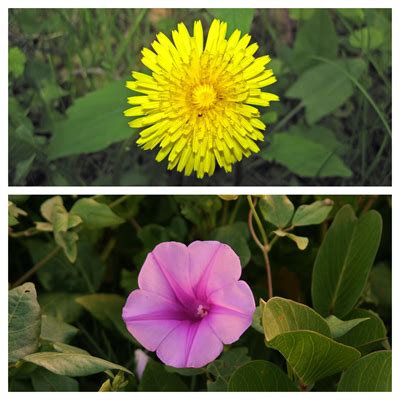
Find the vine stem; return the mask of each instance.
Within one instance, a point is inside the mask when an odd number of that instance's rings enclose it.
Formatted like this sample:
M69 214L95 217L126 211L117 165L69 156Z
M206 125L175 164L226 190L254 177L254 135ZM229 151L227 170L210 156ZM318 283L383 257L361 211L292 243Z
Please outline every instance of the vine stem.
M250 207L249 211L248 220L248 224L250 232L255 242L262 252L264 257L265 264L267 276L267 281L268 297L271 298L273 297L273 293L272 276L270 262L268 253L269 251L269 246L267 236L259 218L259 217L255 208L255 204L252 200L250 195L247 196L249 203ZM260 225L258 226L262 235L264 244L260 241L254 229L253 222L253 217Z
M11 285L11 289L16 287L22 284L23 283L34 274L56 255L58 254L61 249L60 245L55 247L55 248L40 260L29 270L16 281Z

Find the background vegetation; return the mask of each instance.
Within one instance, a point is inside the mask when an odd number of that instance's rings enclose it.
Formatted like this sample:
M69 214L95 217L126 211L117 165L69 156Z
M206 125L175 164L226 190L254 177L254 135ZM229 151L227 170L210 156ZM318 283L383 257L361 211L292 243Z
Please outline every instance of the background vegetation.
M11 185L391 185L391 10L357 9L314 10L310 9L237 10L221 9L151 9L9 9L9 181ZM166 164L154 162L154 154L140 150L135 144L137 133L128 126L122 112L126 107L128 92L123 85L132 70L145 70L140 62L142 46L148 47L160 30L168 34L181 20L191 27L195 19L201 19L207 27L214 16L228 21L230 32L236 27L251 34L260 45L259 54L270 54L273 59L272 66L279 82L270 89L280 95L282 102L273 104L262 116L267 125L266 140L260 153L236 165L233 175L218 171L213 177L199 180L166 170Z
M390 391L391 377L390 347L391 343L391 198L387 196L268 196L257 197L213 196L108 196L78 197L74 196L11 196L9 206L9 389L13 391L124 391L234 391L253 390L260 391L311 390ZM240 257L243 270L242 277L250 286L258 305L260 299L268 300L269 295L279 296L258 308L252 325L236 343L225 347L223 354L215 361L200 369L172 369L161 364L154 353L148 352L150 359L142 378L137 374L138 362L133 354L142 347L127 333L121 317L121 309L129 293L137 287L137 278L146 255L160 242L174 240L188 244L195 240L211 240L229 243ZM281 338L285 336L297 343L305 343L304 351L289 356ZM296 328L308 331L282 332L280 322L283 317L290 323L296 318ZM331 299L332 287L337 287L336 302ZM250 209L255 221L249 225ZM268 280L267 270L272 271L272 280Z

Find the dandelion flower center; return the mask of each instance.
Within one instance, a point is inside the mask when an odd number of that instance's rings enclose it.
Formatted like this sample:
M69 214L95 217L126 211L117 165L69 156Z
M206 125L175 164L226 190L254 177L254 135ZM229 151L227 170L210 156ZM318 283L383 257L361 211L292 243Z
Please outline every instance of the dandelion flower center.
M211 85L207 84L203 84L198 86L194 88L192 97L192 101L195 106L199 109L199 111L207 110L213 106L217 99L217 93Z
M172 32L172 41L161 32L152 44L154 51L144 47L142 63L152 71L151 75L136 72L132 73L134 80L127 82L127 87L140 94L128 98L128 103L134 106L124 112L126 116L136 118L129 123L131 127L141 129L136 143L145 150L160 149L156 157L157 162L168 158L168 169L175 169L188 175L195 171L198 178L203 178L205 174L212 175L217 165L230 173L234 163L260 150L256 142L264 139L263 131L267 128L260 119L260 112L255 106L269 106L270 102L279 100L279 96L260 90L276 81L273 71L264 67L270 62L270 56L253 57L259 46L255 43L249 45L251 37L247 34L241 36L240 30L235 30L230 37L226 38L227 24L218 20L212 22L205 44L201 22L195 20L193 37L183 23L178 24L178 28Z

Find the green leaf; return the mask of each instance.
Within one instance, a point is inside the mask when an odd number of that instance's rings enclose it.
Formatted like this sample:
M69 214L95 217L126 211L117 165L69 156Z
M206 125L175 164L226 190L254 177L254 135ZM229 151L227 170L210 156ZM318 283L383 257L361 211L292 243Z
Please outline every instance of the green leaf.
M9 73L14 75L17 78L23 75L25 67L26 60L26 56L25 55L20 48L16 47L13 47L8 49L8 65Z
M27 216L28 214L23 210L17 207L13 202L9 201L8 202L8 225L10 226L14 226L18 224L19 223L18 218L20 216Z
M24 360L44 368L55 374L64 375L73 377L82 376L86 376L109 370L115 369L124 371L130 374L132 374L129 370L122 366L90 355L78 353L43 352L28 355L24 357Z
M56 352L65 353L81 354L86 355L90 355L88 351L85 350L78 347L63 343L57 342L55 343L53 343L52 346Z
M351 46L361 49L367 52L370 50L378 49L383 43L385 39L383 32L377 28L373 27L365 27L358 30L352 32L349 37L349 42Z
M42 203L40 207L40 211L42 215L47 221L52 222L53 222L54 215L57 210L59 214L63 212L67 213L66 209L65 209L63 204L63 200L61 196L53 196Z
M310 240L306 237L297 236L297 235L281 230L276 230L274 231L273 231L277 236L282 237L286 237L295 242L299 250L304 250L307 248L309 241Z
M230 35L235 29L239 29L243 35L250 32L251 27L254 15L254 9L238 8L223 8L219 9L207 9L215 18L227 23L227 35Z
M240 259L241 266L244 267L247 265L251 258L251 253L248 245L249 233L246 223L242 222L235 222L235 223L219 227L214 230L211 234L211 239L219 241L228 245L233 249Z
M355 347L363 353L375 350L382 346L382 343L387 340L387 334L385 325L378 315L374 312L370 310L356 309L347 314L346 318L355 319L368 319L368 320L357 326L347 333L337 339L340 342L347 345Z
M285 299L275 297L263 304L263 324L266 341L269 346L279 351L285 358L303 385L309 385L325 377L332 375L345 369L361 356L356 349L336 342L330 338L330 330L326 321L312 309L302 304Z
M281 195L264 195L260 200L259 206L264 219L267 221L280 228L286 227L289 223L292 217L294 210L294 206L287 196Z
M167 372L163 366L163 365L152 360L150 360L147 364L142 377L139 384L139 391L163 392L184 391L188 391L189 389L182 380L177 374Z
M261 306L257 306L255 311L253 315L252 321L252 325L251 326L258 332L264 334L264 330L262 324L262 311Z
M208 381L207 383L208 391L227 391L228 387L229 378L238 368L247 363L252 359L247 355L248 349L244 347L238 347L224 352L220 358L214 361L207 366L207 372L213 375L215 379L214 381Z
M48 315L42 315L41 327L41 331L40 338L47 341L52 342L58 342L69 343L74 337L77 333L78 329L73 326Z
M369 211L358 219L350 205L346 205L340 209L326 235L317 255L314 266L312 280L312 297L314 308L323 316L333 314L340 318L346 316L354 306L362 293L379 246L382 230L382 219L379 213L375 211Z
M50 292L46 292L42 293L38 296L38 300L42 310L42 313L55 318L66 323L72 323L78 320L83 310L81 306L77 304L75 300L78 294L63 292L59 292L54 291Z
M78 234L75 232L64 231L60 232L54 233L55 241L63 250L65 255L71 263L75 263L78 253L77 242L79 238ZM68 221L68 219L65 220Z
M300 330L304 330L315 331L330 338L330 330L326 321L316 312L311 308L303 304L295 302L291 300L278 297L274 297L266 302L262 302L263 316L262 314L264 331L267 341L271 340L279 334L289 332Z
M17 361L25 356L35 352L38 347L41 325L41 313L39 304L37 301L36 290L33 283L26 283L13 289L8 292L8 362L12 363Z
M290 8L288 10L290 18L297 21L300 20L308 20L313 16L316 11L316 9L304 8Z
M31 375L32 384L35 391L42 392L75 392L79 391L79 384L77 380L67 376L63 376L55 374L43 368L36 368L34 372Z
M311 18L303 22L297 33L294 45L294 52L295 58L294 65L296 69L302 70L313 64L311 57L316 55L330 59L335 59L338 52L338 39L335 28L328 10L313 10L314 12Z
M75 301L93 315L102 325L111 330L117 329L118 332L127 339L132 340L132 337L127 330L125 324L122 319L122 309L125 303L125 299L121 296L114 294L91 294L79 297Z
M351 21L356 23L360 23L363 21L365 17L363 9L357 8L337 8L336 11L342 16Z
M353 84L343 71L334 65L323 63L309 69L301 75L295 83L290 87L286 93L286 97L300 99L306 107L306 121L311 125L315 123L325 116L335 111L351 97L354 91ZM337 61L337 65L343 68L357 80L366 68L366 63L361 59L346 59Z
M106 204L100 203L95 200L91 198L82 198L77 201L73 206L70 211L71 214L75 214L79 216L82 220L86 228L97 229L112 226L118 225L124 222L124 220L114 213L110 207Z
M110 144L121 141L128 138L134 134L134 131L129 127L127 118L123 116L123 111L128 108L127 101L128 92L125 86L125 81L116 81L107 85L103 88L90 93L76 101L67 111L67 118L60 122L56 122L54 129L54 134L50 142L48 150L48 156L50 160L71 155L94 152L107 148Z
M392 391L392 351L379 351L367 355L363 357L350 366L350 368L343 373L338 386L338 391L343 392L388 392Z
M276 365L270 362L262 360L257 360L255 361L251 361L237 369L233 374L229 381L228 387L228 391L233 392L259 392L274 391L279 392L298 391L297 387L281 369Z
M331 176L344 177L348 177L352 176L352 172L336 154L334 151L322 145L304 137L287 133L279 133L273 135L269 146L262 151L260 155L267 161L274 161L283 165L296 175L304 177L327 177Z
M293 226L304 226L318 224L322 223L328 216L333 207L333 201L329 199L326 199L321 201L317 201L311 204L307 205L302 205L298 207L293 218L292 223Z
M326 318L326 322L328 323L331 333L332 338L336 339L344 335L361 323L366 321L370 318L359 318L343 321L333 315L330 315L330 316Z

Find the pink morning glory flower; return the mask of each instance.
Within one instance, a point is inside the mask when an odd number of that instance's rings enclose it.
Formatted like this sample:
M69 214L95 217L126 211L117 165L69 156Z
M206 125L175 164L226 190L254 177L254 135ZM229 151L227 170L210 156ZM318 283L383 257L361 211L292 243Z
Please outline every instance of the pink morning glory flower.
M239 258L229 246L216 241L196 241L187 246L177 242L165 242L160 244L147 256L138 278L139 289L133 291L129 296L123 310L123 318L129 331L147 350L156 351L160 360L166 364L177 368L202 367L217 358L223 349L223 344L230 344L236 341L251 324L255 306L253 295L248 285L239 279L241 274L241 267Z

